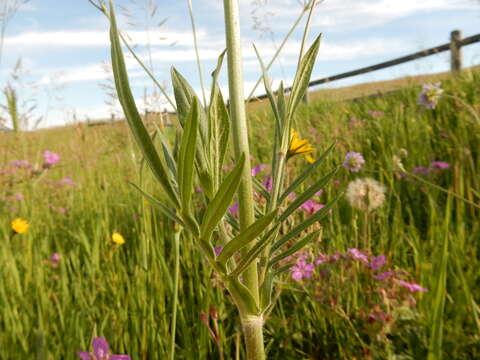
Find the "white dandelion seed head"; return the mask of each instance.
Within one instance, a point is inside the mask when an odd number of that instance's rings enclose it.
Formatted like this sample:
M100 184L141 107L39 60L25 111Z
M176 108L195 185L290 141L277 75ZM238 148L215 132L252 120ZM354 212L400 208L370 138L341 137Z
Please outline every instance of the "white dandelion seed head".
M386 187L377 181L371 178L361 178L350 182L347 188L346 197L351 206L357 209L365 211L372 211L382 206L385 200Z

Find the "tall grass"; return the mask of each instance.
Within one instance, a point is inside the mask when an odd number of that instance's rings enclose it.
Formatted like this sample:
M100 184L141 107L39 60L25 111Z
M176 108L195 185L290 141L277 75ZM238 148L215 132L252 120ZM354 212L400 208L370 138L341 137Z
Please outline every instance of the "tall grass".
M450 98L443 98L435 110L426 110L416 104L419 87L411 87L392 95L355 102L320 101L301 108L295 126L304 136L309 136L320 154L337 138L339 143L326 168L339 164L347 151L362 152L367 163L358 175L345 172L338 176L338 185L325 189L319 200L324 202L333 198L347 182L357 177L373 177L387 186L387 200L384 206L367 219L343 200L337 203L327 221L322 222L323 238L308 249L315 254L342 251L370 242L373 254L385 254L391 268L407 271L412 278L431 291L409 297L409 305L392 306L391 322L371 322L359 313L370 309L378 294L372 294L372 280L355 268L331 267L328 282L315 279L296 282L287 273L279 282L280 290L273 296L278 306L268 315L265 338L268 355L270 359L395 359L472 359L480 357L479 284L479 210L462 201L408 177L403 177L394 168L392 158L403 148L409 152L402 162L407 170L439 160L448 161L453 167L429 175L427 180L475 203L479 203L480 144L479 127L463 104ZM22 169L0 174L0 359L75 359L75 351L89 348L90 339L97 335L106 336L116 353L128 353L135 359L165 359L171 354L171 318L175 289L175 236L167 221L152 204L143 200L128 183L133 180L153 195L159 191L148 171L136 171L142 160L122 123L99 127L76 126L21 134L4 135L0 139L0 170L12 170L11 160L27 159L32 163L41 163L41 152L47 149L62 154L61 162L38 177ZM224 300L224 290L215 273L210 270L191 239L182 237L182 260L179 267L175 352L177 359L215 359L222 350L226 359L244 355L237 336L241 331L234 306ZM273 115L260 111L250 113L250 134L254 163L269 162L270 144L264 143L272 131ZM467 70L459 77L442 82L447 93L455 95L478 110L480 72ZM217 347L210 330L200 318L201 313L209 314L213 305L218 313L218 336L222 346ZM27 218L31 227L26 234L12 235L9 222L16 217ZM307 164L302 157L290 161L288 177L292 178ZM109 238L115 230L127 239L124 245L115 245ZM71 176L78 186L60 186L53 183L66 176ZM61 254L60 266L54 267L47 261L55 251ZM10 200L19 191L25 196L25 200ZM165 128L165 136L176 136L171 128ZM58 211L60 206L69 209L64 215ZM210 318L208 324L213 330L214 319Z

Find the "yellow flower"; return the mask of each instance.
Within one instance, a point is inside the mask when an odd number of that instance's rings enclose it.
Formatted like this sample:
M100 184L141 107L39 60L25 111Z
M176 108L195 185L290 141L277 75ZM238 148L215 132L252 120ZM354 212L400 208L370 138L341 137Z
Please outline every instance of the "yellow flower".
M23 219L19 218L15 218L11 223L11 227L13 231L19 234L25 233L28 231L29 225L27 221Z
M314 148L309 144L308 140L304 139L300 139L298 133L293 129L291 129L291 137L290 144L288 152L288 156L292 156L294 155L310 153L314 151Z
M124 238L120 233L116 232L112 234L112 241L117 244L120 245L124 244L125 243L125 239Z
M317 160L310 155L308 154L304 156L306 157L305 158L307 162L311 164L315 162Z

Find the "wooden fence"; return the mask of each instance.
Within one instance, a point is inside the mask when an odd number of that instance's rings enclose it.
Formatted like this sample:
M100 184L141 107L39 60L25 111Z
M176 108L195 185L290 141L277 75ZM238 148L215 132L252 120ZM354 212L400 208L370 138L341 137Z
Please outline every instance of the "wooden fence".
M460 30L451 31L450 42L445 44L424 50L398 58L359 69L315 80L309 82L309 87L315 86L346 78L375 71L422 58L440 53L446 51L451 51L451 71L455 72L460 70L462 66L462 59L461 48L463 47L480 41L480 34L478 34L462 39ZM261 100L267 98L266 94L251 98L251 101ZM284 90L290 91L292 87L289 87Z

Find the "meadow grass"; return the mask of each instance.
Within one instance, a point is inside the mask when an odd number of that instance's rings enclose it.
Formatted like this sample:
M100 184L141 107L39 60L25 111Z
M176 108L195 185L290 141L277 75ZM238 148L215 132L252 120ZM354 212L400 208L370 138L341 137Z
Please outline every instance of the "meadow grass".
M480 113L480 71L472 70L442 81L442 88L456 98L444 97L432 111L418 105L419 86L409 86L394 94L353 102L316 99L311 105L299 108L295 128L322 153L337 139L338 144L317 177L340 164L348 151L361 152L367 161L359 173L339 172L335 182L316 199L325 204L357 177L373 177L387 187L385 205L367 216L340 199L327 219L321 222L322 238L307 248L312 255L346 253L349 248L361 248L373 255L385 254L389 266L430 290L426 293L402 294L397 288L392 296L355 261L323 264L314 278L294 282L288 271L279 282L279 290L274 296L277 305L267 318L264 335L269 359L439 359L472 359L480 357L479 258L479 209L397 170L392 156L402 154L404 167L409 171L437 160L451 163L450 169L431 171L426 180L472 202L480 204L480 125L471 112ZM168 220L128 184L132 182L161 197L149 171L145 167L124 123L115 124L88 128L85 124L28 133L5 134L0 137L0 279L0 359L75 359L75 351L89 349L91 337L105 335L115 353L129 353L133 359L163 359L169 356L170 325L174 286L174 234ZM224 300L225 289L190 238L182 238L176 334L176 359L244 358L235 306ZM250 135L254 164L269 163L273 116L260 108L249 113ZM13 167L9 161L25 159L40 166L44 149L60 153L62 161L39 174ZM26 218L31 226L26 234L13 235L9 223L16 217ZM303 156L289 161L289 180L307 164ZM127 241L122 246L111 242L112 232L120 232ZM373 311L388 312L388 319L376 320L367 316ZM57 267L49 261L52 252L62 255ZM76 184L57 183L69 175ZM168 136L175 136L171 128L163 129ZM308 216L299 210L294 216ZM268 167L258 178L268 175ZM25 199L14 199L19 192Z

